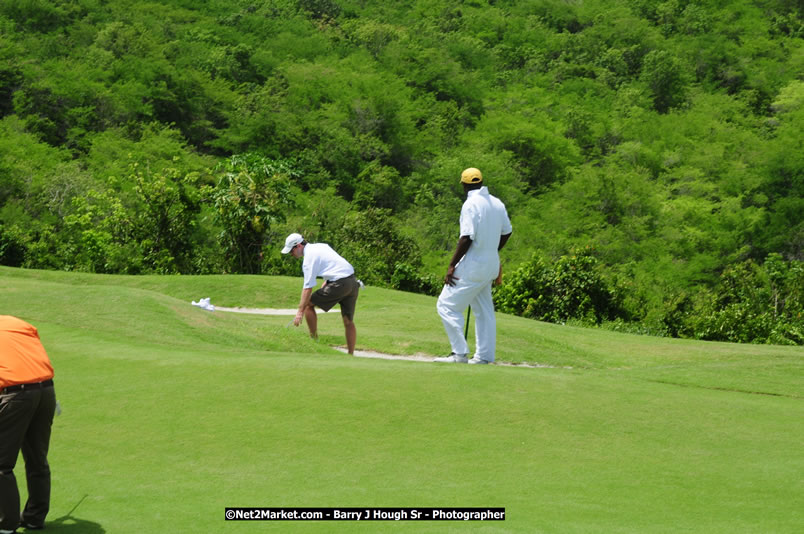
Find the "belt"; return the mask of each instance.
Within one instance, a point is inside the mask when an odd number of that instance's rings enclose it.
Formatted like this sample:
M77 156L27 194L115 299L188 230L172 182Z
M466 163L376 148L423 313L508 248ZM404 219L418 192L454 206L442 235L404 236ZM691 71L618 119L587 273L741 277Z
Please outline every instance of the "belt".
M0 389L0 393L13 393L13 392L37 389L43 389L53 387L53 379L49 379L44 381L35 383L20 384L16 385L9 386L1 390Z

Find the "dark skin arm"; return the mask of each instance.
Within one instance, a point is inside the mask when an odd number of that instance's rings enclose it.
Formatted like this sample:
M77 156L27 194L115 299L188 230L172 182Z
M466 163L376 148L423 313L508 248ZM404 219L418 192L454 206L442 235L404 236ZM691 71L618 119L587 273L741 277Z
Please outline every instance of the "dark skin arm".
M472 239L468 236L461 236L459 240L452 258L449 264L445 278L445 283L450 286L454 286L457 279L454 275L454 271L457 264L464 256L469 249L472 243Z
M511 235L511 233L507 234L501 235L500 240L498 247L498 252L504 247ZM493 284L496 286L502 284L502 267L500 264L500 269L497 277Z
M459 240L452 258L449 264L445 278L446 285L455 286L455 281L459 279L453 275L456 266L468 251L472 243L472 239L468 236L461 236ZM501 235L498 247L498 251L504 247L511 235L511 233L507 234ZM501 270L495 283L499 284L501 281Z
M509 234L505 234L500 236L500 241L498 247L498 251L502 250L502 249L505 245L512 234L510 232Z

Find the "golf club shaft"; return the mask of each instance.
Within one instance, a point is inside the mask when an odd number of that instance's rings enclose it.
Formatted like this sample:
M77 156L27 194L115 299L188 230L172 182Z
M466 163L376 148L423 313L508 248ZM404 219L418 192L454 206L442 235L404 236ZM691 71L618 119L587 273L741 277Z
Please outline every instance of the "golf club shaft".
M470 318L471 306L467 306L467 313L466 320L464 337L468 342L468 336L469 322Z

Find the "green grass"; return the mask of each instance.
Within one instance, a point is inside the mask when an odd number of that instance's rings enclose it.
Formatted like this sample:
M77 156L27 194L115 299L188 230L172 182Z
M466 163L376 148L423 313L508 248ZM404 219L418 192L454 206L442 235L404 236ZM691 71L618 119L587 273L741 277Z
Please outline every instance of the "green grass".
M208 295L217 306L296 307L301 278L234 276L120 277L0 268L0 312L19 316L37 325L56 369L57 394L65 412L56 419L50 459L54 475L50 531L88 534L142 532L555 532L799 532L804 520L801 506L803 457L802 348L707 343L637 336L541 323L499 314L499 360L544 364L552 368L465 366L352 358L329 347L344 342L338 311L320 316L321 340L313 343L301 329L285 328L289 318L206 312L189 304ZM405 354L442 354L449 349L432 298L368 287L357 302L358 348ZM360 507L499 506L508 510L505 522L373 522L369 525L341 522L224 522L226 506Z

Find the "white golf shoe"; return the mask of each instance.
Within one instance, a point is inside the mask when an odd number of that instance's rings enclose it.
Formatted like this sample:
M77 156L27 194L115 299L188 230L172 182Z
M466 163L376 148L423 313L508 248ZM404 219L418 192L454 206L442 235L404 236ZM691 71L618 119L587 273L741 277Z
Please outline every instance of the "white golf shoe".
M469 360L468 361L469 364L489 364L490 362L476 356Z
M465 354L460 354L452 353L448 356L433 359L434 362L447 363L467 363L468 359Z

